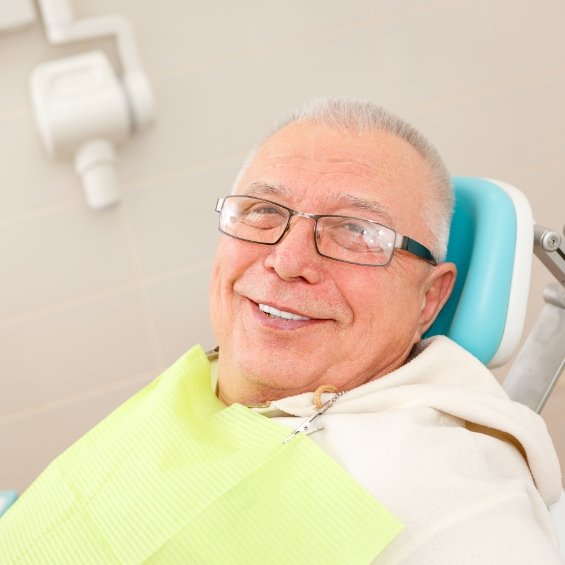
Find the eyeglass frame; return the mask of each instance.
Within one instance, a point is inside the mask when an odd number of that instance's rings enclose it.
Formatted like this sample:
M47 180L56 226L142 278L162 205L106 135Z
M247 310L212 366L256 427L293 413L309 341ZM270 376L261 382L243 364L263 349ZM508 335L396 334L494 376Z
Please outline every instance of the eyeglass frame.
M254 196L242 194L236 195L232 194L218 199L216 204L215 211L221 216L223 205L226 200L230 198L247 198L271 204L286 210L289 214L286 225L278 238L273 242L262 242L236 236L226 232L219 225L218 230L223 234L238 240L265 245L275 245L281 241L289 230L291 219L295 216L311 219L315 221L313 233L314 242L317 253L321 256L333 260L355 265L370 267L385 267L391 264L396 249L403 250L433 266L438 265L438 261L427 247L415 240L407 236L400 234L392 228L376 221L358 217L333 214L315 214L295 210L289 207L270 200ZM319 219L324 217L337 218L347 218L355 220L360 220L390 230L395 234L395 239L389 259L385 264L371 264L354 262L326 255L319 250L316 238L318 222Z

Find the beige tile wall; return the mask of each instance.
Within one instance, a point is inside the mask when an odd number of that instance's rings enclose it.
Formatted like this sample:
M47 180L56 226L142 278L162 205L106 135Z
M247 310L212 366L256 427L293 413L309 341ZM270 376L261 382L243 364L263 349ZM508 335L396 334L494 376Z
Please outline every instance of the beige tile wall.
M69 163L49 161L34 128L27 92L27 76L37 63L93 47L102 47L115 59L115 47L108 41L61 47L47 45L41 25L0 36L0 377L0 488L24 489L50 459L194 343L213 346L205 296L215 240L214 199L227 192L243 156L279 116L297 104L317 95L348 95L375 100L410 119L438 145L453 173L497 177L516 184L530 197L538 221L559 228L565 221L565 192L562 181L565 146L565 6L561 0L499 0L495 3L465 0L320 0L187 2L183 0L73 0L78 17L121 12L131 19L156 97L159 112L155 126L120 150L119 170L124 198L118 209L99 213L88 211ZM562 387L547 408L547 420L565 463L565 437L560 426L565 399ZM540 290L551 279L541 266L535 265L529 325L541 305Z

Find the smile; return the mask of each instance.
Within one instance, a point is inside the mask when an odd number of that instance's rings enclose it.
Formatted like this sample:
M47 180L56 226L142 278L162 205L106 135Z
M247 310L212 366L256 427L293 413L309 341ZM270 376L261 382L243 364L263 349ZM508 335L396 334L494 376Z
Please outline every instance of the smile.
M259 304L259 309L263 312L268 316L272 318L278 318L286 320L300 320L305 321L310 320L310 318L302 316L288 312L279 310L273 307L262 304Z

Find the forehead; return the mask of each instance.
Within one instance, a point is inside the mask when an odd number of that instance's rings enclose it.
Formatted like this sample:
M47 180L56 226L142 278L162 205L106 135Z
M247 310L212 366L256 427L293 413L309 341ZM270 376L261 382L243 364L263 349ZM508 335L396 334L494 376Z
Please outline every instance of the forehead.
M416 149L403 140L386 132L364 132L358 133L313 125L307 122L294 122L284 127L267 140L259 150L236 188L237 193L264 192L274 200L277 195L288 205L300 207L305 211L322 213L340 210L362 208L369 209L373 202L375 210L379 209L384 217L394 218L397 230L413 221L412 214L424 205L426 197L426 187L431 185L431 171Z

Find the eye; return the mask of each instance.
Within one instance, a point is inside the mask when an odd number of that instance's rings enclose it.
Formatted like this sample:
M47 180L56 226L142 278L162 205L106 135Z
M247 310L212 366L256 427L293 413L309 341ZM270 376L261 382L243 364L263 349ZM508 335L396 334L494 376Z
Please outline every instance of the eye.
M383 251L384 239L387 239L384 235L384 229L380 226L361 219L351 218L341 218L332 225L330 229L331 237L334 243L349 251L362 252L379 253Z
M367 225L363 223L350 220L348 220L341 225L341 229L351 233L351 234L355 234L359 236L365 236L368 234Z
M260 203L262 204L256 204L252 206L246 211L249 216L260 216L277 215L281 215L281 209L277 207L270 204L266 204Z
M246 205L239 211L239 221L244 223L251 227L263 230L277 228L287 220L287 215L286 210L275 205L269 202L261 201L252 200L245 202Z
M367 243L379 240L379 231L376 226L374 226L366 221L360 219L350 218L343 218L340 222L335 225L334 229L341 233L343 238L345 237L351 240L362 240Z

